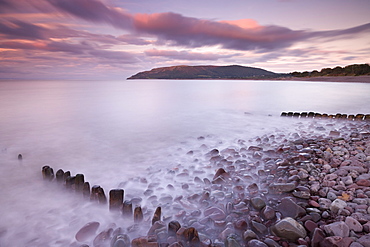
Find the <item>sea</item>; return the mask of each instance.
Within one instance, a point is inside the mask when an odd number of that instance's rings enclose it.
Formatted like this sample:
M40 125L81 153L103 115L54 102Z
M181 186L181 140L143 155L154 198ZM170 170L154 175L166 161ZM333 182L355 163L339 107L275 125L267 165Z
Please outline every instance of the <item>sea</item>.
M132 221L108 211L108 205L98 205L52 182L44 181L41 170L47 164L56 171L60 169L76 174L84 174L85 180L104 189L107 197L109 190L119 188L124 190L126 200L134 199L142 207L147 220L156 207L162 205L163 214L169 219L179 211L167 199L200 192L202 188L193 184L195 177L212 179L216 169L209 164L206 153L214 149L222 150L230 148L238 151L251 145L258 145L262 137L287 138L297 138L312 135L328 135L329 131L340 129L340 124L327 120L296 119L280 117L281 112L314 112L332 114L370 114L370 83L230 80L139 80L105 81L10 81L0 81L0 246L80 246L84 243L93 247L93 237L83 242L78 242L74 235L88 222L96 221L101 223L97 233L110 227L122 227L132 239L148 231L132 230ZM149 189L152 196L150 200L142 194ZM18 159L20 153L23 159Z

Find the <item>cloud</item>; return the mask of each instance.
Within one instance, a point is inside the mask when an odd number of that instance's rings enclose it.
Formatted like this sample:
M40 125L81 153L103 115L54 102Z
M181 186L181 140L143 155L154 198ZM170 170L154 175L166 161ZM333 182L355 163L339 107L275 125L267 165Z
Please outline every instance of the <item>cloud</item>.
M165 57L173 59L182 60L212 60L214 61L223 58L229 58L238 55L238 54L231 54L226 55L211 53L206 53L190 52L186 51L166 50L162 50L152 49L150 50L146 50L145 53L148 56Z
M4 34L13 38L17 39L19 38L24 39L28 39L32 40L37 39L44 39L44 34L43 34L45 30L43 27L29 23L23 21L17 20L11 20L13 21L8 21L0 22L0 34Z
M61 11L69 14L83 19L87 21L91 21L97 23L106 23L118 28L130 29L132 20L132 16L119 8L114 8L106 5L102 2L95 0L46 0L51 4Z

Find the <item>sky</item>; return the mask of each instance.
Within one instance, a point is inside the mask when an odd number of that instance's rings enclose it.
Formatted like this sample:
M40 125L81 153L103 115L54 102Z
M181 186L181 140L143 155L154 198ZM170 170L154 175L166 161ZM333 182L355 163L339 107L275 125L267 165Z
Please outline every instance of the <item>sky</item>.
M123 80L136 73L158 67L181 65L240 65L261 68L279 73L319 70L323 68L370 62L370 0L193 0L0 0L0 79L24 79L47 80L59 79L84 80Z

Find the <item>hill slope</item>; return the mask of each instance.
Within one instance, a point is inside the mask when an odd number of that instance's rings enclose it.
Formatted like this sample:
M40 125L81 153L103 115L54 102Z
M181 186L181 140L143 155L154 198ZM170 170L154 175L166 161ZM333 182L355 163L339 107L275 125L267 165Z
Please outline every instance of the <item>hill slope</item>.
M262 69L258 68L239 66L240 65L220 66L177 66L156 68L149 71L140 72L126 79L231 79L262 78L273 78L281 76L279 74Z

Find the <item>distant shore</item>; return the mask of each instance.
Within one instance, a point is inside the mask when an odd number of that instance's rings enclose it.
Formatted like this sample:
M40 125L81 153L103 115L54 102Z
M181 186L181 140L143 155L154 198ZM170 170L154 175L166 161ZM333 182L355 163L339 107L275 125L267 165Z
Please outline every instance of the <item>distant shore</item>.
M298 77L282 78L278 80L285 80L304 81L315 81L334 82L355 82L366 83L370 83L370 75L367 75L363 76L331 76L311 77Z

